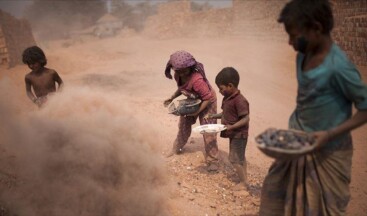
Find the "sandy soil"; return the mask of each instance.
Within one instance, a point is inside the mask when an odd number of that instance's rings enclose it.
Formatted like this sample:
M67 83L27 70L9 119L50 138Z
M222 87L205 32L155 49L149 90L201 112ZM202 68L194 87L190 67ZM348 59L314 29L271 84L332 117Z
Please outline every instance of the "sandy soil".
M69 46L63 41L40 43L48 58L48 66L58 71L65 83L65 89L69 86L89 86L92 90L89 97L94 97L93 92L106 91L120 95L124 99L114 104L115 108L122 104L132 110L137 117L153 126L155 131L155 147L161 154L168 173L170 190L165 196L168 200L167 208L170 215L257 215L262 181L272 161L255 147L254 137L268 127L286 128L288 118L295 106L296 86L294 70L295 52L286 44L240 38L155 40L137 36L126 38L120 37L79 42ZM228 160L228 140L218 138L222 161L218 172L210 172L205 169L203 154L203 142L199 134L193 134L185 148L185 154L166 159L162 156L170 149L177 132L178 118L168 114L161 103L175 91L175 82L164 77L164 68L170 54L181 49L191 52L205 67L208 78L213 82L216 73L226 66L234 66L240 73L240 89L250 103L251 115L249 140L246 155L249 166L250 193L230 191L230 187L239 182ZM349 215L367 215L367 208L364 201L367 197L367 187L364 182L367 177L367 160L365 156L367 135L367 125L353 132L355 153L354 152L351 189L352 197L348 210ZM9 69L1 68L0 79L10 79L15 87L16 92L9 92L13 97L20 98L17 106L21 113L37 110L26 97L24 87L24 76L29 69L24 65ZM221 96L218 92L218 104L220 108ZM367 75L367 70L363 69L362 74ZM147 128L137 128L134 130L144 130Z

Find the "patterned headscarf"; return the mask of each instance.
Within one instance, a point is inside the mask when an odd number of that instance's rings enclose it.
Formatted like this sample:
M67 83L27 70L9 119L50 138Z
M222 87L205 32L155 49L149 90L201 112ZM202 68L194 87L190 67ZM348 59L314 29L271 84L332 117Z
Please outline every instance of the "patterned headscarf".
M170 56L170 60L168 62L166 66L165 72L165 76L170 79L172 79L171 70L171 69L176 70L178 70L186 68L193 66L195 66L195 71L199 72L203 77L206 82L206 78L204 68L202 63L196 61L194 57L189 53L185 51L181 50L183 51L178 51L174 53Z

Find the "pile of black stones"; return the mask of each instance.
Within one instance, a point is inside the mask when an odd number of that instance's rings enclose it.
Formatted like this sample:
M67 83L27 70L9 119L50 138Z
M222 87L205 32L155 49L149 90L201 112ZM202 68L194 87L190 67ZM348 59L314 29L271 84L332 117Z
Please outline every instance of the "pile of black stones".
M313 144L315 140L314 137L306 133L299 131L301 132L290 130L279 130L274 128L270 128L256 137L256 142L260 144L264 143L266 147L274 147L283 149L294 150L299 150L304 148L309 147Z

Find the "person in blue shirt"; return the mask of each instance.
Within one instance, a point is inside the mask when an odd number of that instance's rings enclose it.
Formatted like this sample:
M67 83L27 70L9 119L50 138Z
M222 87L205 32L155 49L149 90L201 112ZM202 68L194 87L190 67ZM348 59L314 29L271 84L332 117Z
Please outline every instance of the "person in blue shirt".
M289 120L289 128L304 131L312 134L315 138L315 150L311 153L292 160L276 160L271 167L263 183L260 210L260 215L344 215L350 198L349 186L351 178L351 171L353 148L351 131L367 122L367 85L361 81L361 77L358 71L338 45L334 44L331 34L333 23L332 9L328 0L293 0L286 4L281 12L278 22L283 23L289 36L289 44L298 52L296 66L298 86L296 107ZM353 115L352 108L354 104L356 111Z

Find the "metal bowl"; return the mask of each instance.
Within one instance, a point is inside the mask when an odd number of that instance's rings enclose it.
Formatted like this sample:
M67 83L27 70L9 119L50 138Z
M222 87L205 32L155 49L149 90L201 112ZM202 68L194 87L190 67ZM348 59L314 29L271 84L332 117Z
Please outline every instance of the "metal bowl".
M172 102L169 106L168 109L170 114L179 115L177 116L182 116L194 113L198 111L200 107L200 105L202 101L199 99L185 99L181 100L178 100L177 103Z
M313 151L315 147L314 142L314 138L305 132L301 131L293 130L280 130L271 128L258 135L255 139L257 143L257 147L265 154L270 157L281 160L291 160L307 154Z

